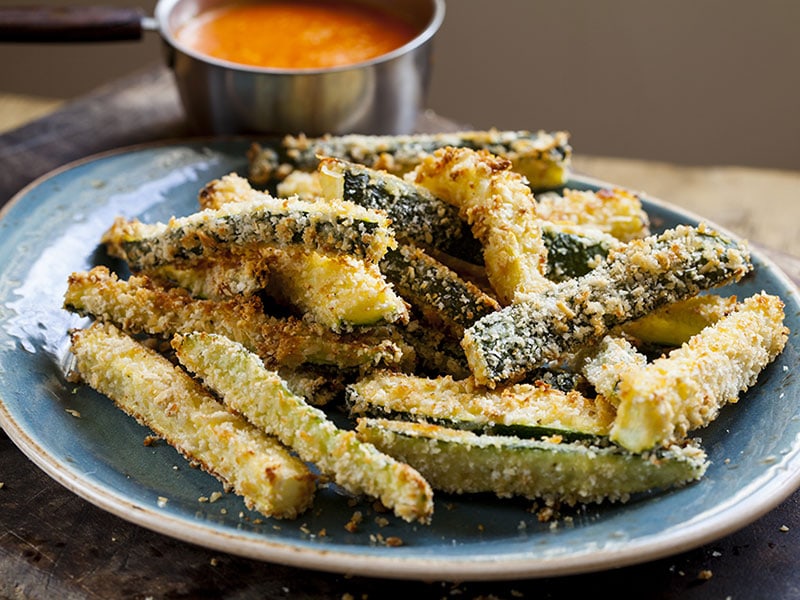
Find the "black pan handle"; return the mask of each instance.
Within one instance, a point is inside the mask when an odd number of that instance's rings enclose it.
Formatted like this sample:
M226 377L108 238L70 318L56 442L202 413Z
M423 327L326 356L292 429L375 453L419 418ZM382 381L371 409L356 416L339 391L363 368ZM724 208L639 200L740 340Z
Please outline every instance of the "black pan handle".
M63 7L30 6L26 7L0 7L0 42L96 42L136 40L142 38L144 17L141 9L98 6Z

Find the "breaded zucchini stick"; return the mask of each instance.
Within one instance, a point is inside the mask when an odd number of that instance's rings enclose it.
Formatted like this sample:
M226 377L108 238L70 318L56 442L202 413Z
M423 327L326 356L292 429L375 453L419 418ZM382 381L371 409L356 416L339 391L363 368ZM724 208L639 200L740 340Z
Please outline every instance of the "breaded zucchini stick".
M172 344L179 361L219 394L230 408L273 435L297 452L302 459L316 464L322 472L332 476L335 482L353 494L366 494L378 499L400 517L408 521L429 522L433 511L432 492L427 482L411 467L380 452L373 445L359 441L354 432L340 429L320 410L309 405L290 391L277 374L266 369L258 357L224 336L200 333L174 337Z
M615 446L598 447L577 442L559 443L508 436L478 435L470 431L456 430L431 424L360 418L356 430L361 439L412 465L424 475L434 489L456 494L490 492L502 497L519 496L569 504L609 501L625 501L634 493L683 485L700 478L708 467L703 449L693 445L675 446L647 454L633 454Z
M492 386L502 381L521 378L525 373L580 347L595 343L614 327L642 316L663 305L695 295L702 290L737 281L752 268L746 247L735 243L701 224L699 227L679 226L660 235L633 241L610 253L607 261L582 277L567 280L540 294L531 294L523 300L483 317L466 330L462 343L472 372L479 383Z
M620 188L610 188L597 191L569 189L565 189L561 194L549 193L537 196L537 214L544 220L572 223L576 225L591 226L624 242L642 238L650 235L649 217L643 208L640 197L633 192Z
M483 264L482 246L475 238L468 223L462 218L458 207L448 203L421 186L394 175L361 165L332 158L321 158L318 170L323 196L329 200L342 199L375 210L385 211L395 227L395 233L399 240L427 248L432 248L474 264Z
M347 400L351 413L428 422L482 433L515 435L521 437L560 436L569 439L608 435L614 416L614 409L601 397L595 400L584 397L576 391L563 392L542 384L515 384L491 390L477 386L471 378L456 381L450 376L427 378L379 370L347 386Z
M568 133L564 131L549 132L541 131L500 131L493 129L486 131L469 131L454 133L378 136L357 135L329 136L315 138L287 136L282 141L279 149L263 148L255 144L248 150L249 176L253 182L263 184L275 179L281 179L294 170L310 171L316 169L318 156L334 157L400 175L412 170L425 156L443 147L463 147L486 150L510 160L515 170L525 177L534 190L561 187L568 179L572 153Z
M403 297L430 323L440 325L458 340L462 337L464 329L483 316L500 308L496 300L484 293L475 285L461 278L453 271L418 248L401 244L397 250L389 251L379 265L381 271Z
M760 373L784 348L789 333L784 323L783 303L778 297L760 293L744 300L734 312L702 330L681 347L643 367L623 369L616 387L618 400L617 414L611 432L611 439L632 451L639 452L681 437L689 431L710 424L725 404L737 402L740 394L754 384Z
M328 255L302 248L266 248L242 258L242 263L253 263L256 269L260 264L271 271L271 283L266 290L269 294L291 305L315 321L337 332L351 330L355 327L381 323L408 322L407 304L385 279L376 265L348 255ZM206 208L220 209L226 205L246 201L256 193L246 180L237 176L228 175L205 184L199 194L200 205Z
M77 360L77 369L83 381L99 392L106 395L122 410L172 445L188 460L220 479L226 487L241 495L247 507L270 517L293 518L309 508L313 500L315 487L314 478L308 467L275 439L226 409L196 381L161 355L130 338L112 325L96 323L86 329L71 332L72 351Z
M101 265L87 272L73 273L69 278L64 307L68 310L100 320L112 322L127 332L169 337L177 333L204 331L226 335L259 355L267 364L293 367L306 363L337 366L345 368L376 364L383 360L393 364L401 359L401 351L394 343L381 336L338 336L323 328L295 318L279 318L266 315L257 296L219 301L194 299L182 288L161 288L142 275L122 280Z
M265 291L272 296L289 304L315 322L335 332L348 332L360 327L388 323L407 323L409 318L407 303L384 276L378 265L364 262L349 256L329 256L313 252L287 250L265 253L271 276L271 284Z
M222 253L237 253L264 247L299 247L331 254L346 254L377 263L387 250L397 246L385 215L351 203L339 202L310 202L294 198L278 199L253 190L253 197L245 201L226 204L218 209L206 209L181 218L171 218L168 223L145 224L135 219L129 221L119 217L101 239L111 255L126 260L132 269L137 271L167 263L188 262Z
M444 148L424 158L413 172L413 180L447 202L458 207L462 218L470 224L474 235L482 244L487 277L501 304L509 304L516 301L518 296L547 289L553 285L543 274L546 268L547 254L542 238L540 222L536 214L535 200L523 177L510 170L510 162L487 152L461 148Z

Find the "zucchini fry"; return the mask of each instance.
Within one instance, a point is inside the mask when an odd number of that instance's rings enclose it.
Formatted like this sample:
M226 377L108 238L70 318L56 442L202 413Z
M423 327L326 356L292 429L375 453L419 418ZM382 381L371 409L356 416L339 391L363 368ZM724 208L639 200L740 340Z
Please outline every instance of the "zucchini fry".
M617 387L618 405L617 414L611 432L611 439L634 452L645 450L683 436L689 431L706 425L715 419L724 404L737 402L740 394L754 384L759 374L783 349L789 332L784 325L783 303L778 297L760 293L744 300L734 312L702 330L681 347L641 368L623 369Z
M547 255L542 236L534 198L523 177L510 170L510 162L484 151L476 151L465 148L444 148L425 158L413 172L413 180L447 202L458 207L462 218L470 224L474 235L482 244L487 277L501 304L506 305L516 301L519 296L548 289L552 284L543 274L546 269Z
M650 235L648 214L644 211L639 196L623 188L613 188L596 191L566 189L560 194L548 193L537 196L537 214L544 220L571 223L595 228L624 242L642 238Z
M351 203L339 202L310 202L294 198L278 199L254 190L251 198L245 201L229 203L217 209L206 209L185 217L173 218L167 223L144 224L136 219L130 220L118 218L102 239L111 255L126 260L134 272L168 263L188 262L222 253L240 253L254 248L273 247L300 247L330 254L347 254L376 263L396 243L387 218L383 215Z
M609 255L607 261L584 276L559 283L552 289L539 294L530 294L523 300L481 318L466 330L462 342L472 373L479 383L490 386L509 379L518 379L526 373L583 346L595 343L612 328L642 316L660 306L695 295L702 290L739 280L752 268L747 250L701 224L699 227L679 226L660 235L632 241Z
M462 279L453 271L418 248L401 244L398 249L389 251L379 265L381 271L403 297L430 323L441 326L457 339L462 337L464 329L482 316L499 309L499 304L491 297L481 291L477 286Z
M350 135L313 138L288 136L284 138L278 151L255 144L248 150L249 177L254 183L263 184L276 179L281 179L295 170L310 171L316 169L319 156L328 156L401 175L413 169L426 155L444 147L465 147L478 150L483 149L510 160L514 170L524 176L533 190L550 189L562 186L568 179L572 153L568 133L564 131L549 132L539 131L500 131L492 129L487 131L471 131L455 133L382 136Z
M189 461L221 480L226 487L241 495L248 508L257 510L268 517L293 518L311 506L315 488L314 477L306 465L276 440L226 409L196 381L162 356L140 344L110 324L95 323L87 329L71 332L72 348L80 376L90 387L107 396L122 410L172 445Z
M297 452L302 459L316 464L323 473L331 475L338 485L355 494L365 494L379 499L398 516L408 521L429 522L433 511L432 492L427 482L411 467L380 452L373 445L359 441L354 432L337 428L322 411L309 405L290 391L277 374L266 369L258 357L225 337L211 334L194 333L174 338L172 344L179 361L219 394L230 408L273 435Z
M434 195L426 188L386 172L332 158L322 158L319 165L320 183L325 198L329 200L341 199L361 205L369 209L384 211L396 226L396 235L404 241L426 248L433 248L471 263L483 264L481 244L474 237L470 227L460 214L459 208Z
M251 268L266 267L271 273L271 283L265 291L303 313L316 322L336 332L350 331L359 326L408 321L407 305L384 278L377 266L347 255L333 256L301 248L266 248L241 260L255 265ZM258 192L254 191L246 179L229 175L205 184L199 195L200 205L206 208L219 209L230 204L246 201Z
M361 327L386 323L407 323L409 318L407 304L384 277L378 265L366 263L349 256L329 256L314 252L286 250L266 253L266 262L270 269L271 285L265 290L271 295L290 304L310 319L335 332L349 332Z
M706 454L697 445L675 446L646 454L633 454L615 446L598 447L575 442L567 444L505 436L483 435L427 424L377 419L359 418L356 430L360 438L413 466L426 477L434 489L456 494L490 492L500 497L519 496L569 504L609 501L625 501L634 493L679 486L700 478L707 468Z
M491 390L479 387L470 379L454 381L452 377L426 378L390 372L376 372L348 385L347 400L351 413L427 422L486 434L513 435L524 437L560 436L566 439L608 436L614 416L614 409L601 397L596 400L584 397L576 391L565 393L543 384L517 384Z
M306 363L321 365L334 365L345 368L376 364L382 361L397 363L403 355L400 347L379 335L338 336L323 328L295 318L279 318L266 315L257 296L219 301L194 299L182 288L161 288L142 276L133 276L126 281L120 279L106 268L99 266L86 273L73 273L69 278L64 304L67 310L113 323L127 332L169 337L177 333L204 331L223 334L258 354L267 364L293 367Z

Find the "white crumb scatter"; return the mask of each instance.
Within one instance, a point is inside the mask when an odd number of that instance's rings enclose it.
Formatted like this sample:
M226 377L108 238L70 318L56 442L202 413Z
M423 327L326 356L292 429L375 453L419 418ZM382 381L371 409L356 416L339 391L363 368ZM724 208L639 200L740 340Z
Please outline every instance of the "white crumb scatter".
M65 409L67 413L76 418L80 418L81 416L80 412L76 410L72 409Z
M161 496L159 496L157 500L157 505L159 508L163 508L167 505L168 501L168 498Z
M781 525L779 529L782 532L787 532L789 531L789 527L785 525Z
M213 503L220 499L222 497L222 493L218 491L216 491L211 494L209 498L209 502Z

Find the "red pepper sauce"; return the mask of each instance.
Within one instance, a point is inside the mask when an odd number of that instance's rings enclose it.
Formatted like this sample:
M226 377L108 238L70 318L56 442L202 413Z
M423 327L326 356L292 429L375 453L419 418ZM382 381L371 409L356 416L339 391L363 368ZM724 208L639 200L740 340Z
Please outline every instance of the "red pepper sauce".
M417 33L410 25L377 9L345 2L302 2L273 1L259 4L236 4L205 12L186 23L175 34L179 42L205 55L243 65L283 69L316 69L350 65L383 55L409 42Z

